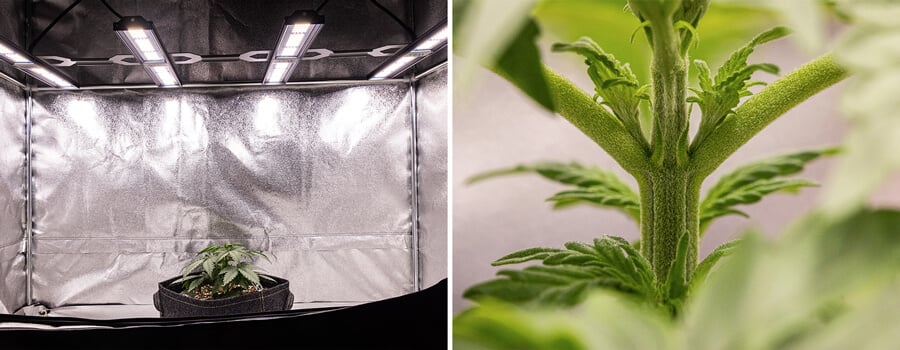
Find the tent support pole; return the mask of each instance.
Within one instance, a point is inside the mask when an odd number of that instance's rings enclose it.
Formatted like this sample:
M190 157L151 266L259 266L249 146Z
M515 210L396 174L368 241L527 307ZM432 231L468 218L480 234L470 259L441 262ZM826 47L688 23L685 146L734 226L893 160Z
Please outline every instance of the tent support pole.
M414 290L417 291L421 290L421 271L420 260L419 237L418 189L419 177L418 146L417 107L417 87L415 82L410 79L410 128L411 132L410 137L411 186L411 206L412 210L411 231L411 245L414 285Z
M26 202L25 213L25 246L26 290L26 305L34 305L33 288L33 281L32 277L33 273L33 211L34 205L32 160L33 162L32 139L33 107L33 100L32 91L26 89L25 128L25 176L26 187L25 190Z

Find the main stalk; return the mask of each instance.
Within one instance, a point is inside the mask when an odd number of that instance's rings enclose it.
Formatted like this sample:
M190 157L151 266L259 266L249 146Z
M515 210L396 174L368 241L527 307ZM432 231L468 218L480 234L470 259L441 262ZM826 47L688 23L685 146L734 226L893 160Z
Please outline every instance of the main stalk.
M659 281L665 281L675 257L679 240L686 233L688 241L686 272L687 277L693 271L698 257L699 225L699 201L700 183L693 174L679 168L658 167L652 171L643 179L639 181L641 201L640 227L642 238L641 243L642 253L651 263Z
M686 100L687 78L686 50L682 50L682 38L675 26L675 13L682 13L671 7L640 3L641 17L648 21L653 55L651 69L653 126L652 151L648 168L638 181L641 195L641 215L642 253L651 263L659 282L665 281L675 258L679 240L683 235L687 235L689 244L685 276L689 276L696 265L699 235L699 189L702 178L689 170L688 140L689 118Z

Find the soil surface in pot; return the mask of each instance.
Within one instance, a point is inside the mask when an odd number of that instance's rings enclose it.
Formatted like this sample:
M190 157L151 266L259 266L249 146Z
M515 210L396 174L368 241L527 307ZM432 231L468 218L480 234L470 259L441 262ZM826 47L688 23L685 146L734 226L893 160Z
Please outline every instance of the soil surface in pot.
M216 291L212 285L204 285L196 289L189 292L182 292L181 294L200 300L208 300L231 297L241 295L246 295L254 292L263 290L263 287L258 288L254 286L243 287L235 284L228 284L225 288L221 288Z

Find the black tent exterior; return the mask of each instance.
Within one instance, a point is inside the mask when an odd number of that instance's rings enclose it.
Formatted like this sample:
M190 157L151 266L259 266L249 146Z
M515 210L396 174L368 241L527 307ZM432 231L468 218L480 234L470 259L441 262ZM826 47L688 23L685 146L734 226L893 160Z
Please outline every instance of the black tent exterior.
M0 328L0 337L5 349L65 348L70 349L208 349L401 349L436 349L447 348L447 279L437 284L422 291L386 300L350 307L335 309L294 310L274 313L203 319L146 319L90 320L71 318L52 318L12 315L0 315L0 323L24 323L44 325L46 329L18 329L14 327ZM404 325L401 332L396 329L398 324Z

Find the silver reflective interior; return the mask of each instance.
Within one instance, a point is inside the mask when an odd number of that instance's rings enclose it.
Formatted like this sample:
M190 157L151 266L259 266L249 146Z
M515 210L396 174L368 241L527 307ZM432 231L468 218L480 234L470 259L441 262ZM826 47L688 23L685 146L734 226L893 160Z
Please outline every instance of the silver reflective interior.
M273 264L261 263L269 273L289 279L296 302L365 302L412 292L410 177L410 92L407 84L346 87L152 90L88 92L39 92L35 94L33 137L35 202L34 301L52 307L68 304L97 303L149 304L157 282L176 275L191 255L211 243L240 242L275 255ZM15 151L3 151L21 158L21 144Z
M419 195L418 199L420 263L423 287L428 287L447 277L447 255L448 249L447 210L448 118L448 94L447 71L445 69L429 75L417 83L417 116L419 176Z
M25 103L24 92L6 81L0 80L0 278L0 313L11 313L26 304L26 285L24 257L25 187Z

